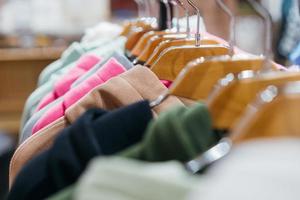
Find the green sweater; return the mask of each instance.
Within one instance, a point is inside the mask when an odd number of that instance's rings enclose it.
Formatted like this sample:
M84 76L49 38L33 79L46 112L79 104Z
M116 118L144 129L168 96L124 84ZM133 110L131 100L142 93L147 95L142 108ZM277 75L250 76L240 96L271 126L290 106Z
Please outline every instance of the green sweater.
M150 123L143 139L141 142L121 152L119 155L130 158L147 161L161 161L176 160L184 162L194 158L207 150L218 142L218 137L213 131L211 118L208 109L204 104L199 103L190 108L186 107L178 107L162 114L155 120Z

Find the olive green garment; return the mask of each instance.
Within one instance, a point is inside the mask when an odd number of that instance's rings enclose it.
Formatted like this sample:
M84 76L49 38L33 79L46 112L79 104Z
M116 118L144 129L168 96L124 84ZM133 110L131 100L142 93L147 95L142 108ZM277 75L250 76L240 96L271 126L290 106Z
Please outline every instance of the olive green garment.
M163 113L155 120L150 123L147 129L143 140L139 143L121 152L119 155L130 158L133 158L146 161L162 161L175 160L184 162L193 159L200 154L207 150L218 142L218 136L212 131L212 122L207 108L204 104L198 103L191 107L177 107L167 112Z
M87 169L76 184L62 191L51 198L48 199L53 200L67 200L71 199L78 200L155 200L184 200L195 187L198 182L195 177L188 173L180 163L176 161L160 163L152 163L144 162L117 157L104 158L99 157L91 162Z

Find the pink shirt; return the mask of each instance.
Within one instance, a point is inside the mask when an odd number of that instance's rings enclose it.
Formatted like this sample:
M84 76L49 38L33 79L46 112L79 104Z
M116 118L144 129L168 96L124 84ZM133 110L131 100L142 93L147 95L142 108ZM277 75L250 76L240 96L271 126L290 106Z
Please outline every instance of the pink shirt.
M83 82L74 88L70 90L63 96L64 100L60 103L56 105L45 113L41 119L34 125L32 132L33 134L55 121L61 117L65 115L65 110L75 103L81 98L96 87L104 83L108 80L126 71L126 70L115 58L111 58L93 75Z
M173 82L171 81L165 80L161 80L162 85L163 83L167 88L171 88L169 87L171 86Z
M71 86L78 78L97 64L101 59L98 57L94 55L83 55L77 62L75 67L73 68L65 75L59 80L55 83L53 91L45 96L40 102L37 108L37 111L40 110L47 105L58 98L62 96L68 91L70 90Z

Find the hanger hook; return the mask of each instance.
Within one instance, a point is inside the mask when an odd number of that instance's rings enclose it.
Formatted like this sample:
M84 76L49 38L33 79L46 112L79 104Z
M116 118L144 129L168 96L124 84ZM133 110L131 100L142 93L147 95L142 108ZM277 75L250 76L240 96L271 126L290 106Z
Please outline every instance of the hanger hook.
M134 0L138 7L138 16L139 18L143 18L145 13L144 6L144 2L140 0Z
M269 66L268 61L271 60L272 56L273 56L272 47L272 18L270 14L267 9L255 0L248 0L248 1L251 5L259 14L264 19L265 27L265 42L264 47L265 65L265 69L268 70L269 68Z
M228 40L229 46L229 55L232 56L234 55L234 49L236 41L235 28L236 21L235 16L234 14L224 2L224 0L216 0L219 6L230 18L229 36L229 42Z
M195 44L196 46L200 46L200 38L201 40L200 33L200 22L201 14L200 10L192 0L187 0L188 4L192 7L194 8L194 9L197 13L197 28L195 36Z
M183 8L180 6L179 5L177 0L169 0L170 4L174 6L176 14L176 30L178 34L180 31L179 15L179 8Z
M143 0L143 1L145 8L145 13L146 17L150 18L151 16L150 6L151 7L149 0Z
M186 30L187 38L190 38L191 37L190 24L189 15L189 11L187 7L185 5L181 0L171 0L171 1L176 3L176 5L183 9L186 17Z

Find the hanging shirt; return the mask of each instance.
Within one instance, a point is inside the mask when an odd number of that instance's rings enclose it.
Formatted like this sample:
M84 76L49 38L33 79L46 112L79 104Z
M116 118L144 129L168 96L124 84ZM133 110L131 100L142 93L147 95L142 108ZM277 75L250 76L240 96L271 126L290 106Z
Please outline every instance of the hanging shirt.
M64 66L66 66L74 62L80 58L80 57L84 52L84 50L83 50L78 42L74 42L64 51L60 59L49 65L41 72L38 81L38 86L40 86L44 84L50 79L51 75L59 70Z
M20 145L28 138L32 135L32 129L33 127L42 116L49 110L54 106L57 104L62 102L63 101L63 97L61 97L50 103L46 106L34 114L33 115L26 123L24 127L22 129L21 133L19 133L19 145Z
M106 45L108 43L113 39L111 38L102 38L92 42L87 42L83 43L73 42L63 53L61 57L58 61L51 64L44 69L41 73L39 77L38 84L38 86L40 86L47 82L53 73L55 73L59 70L60 70L66 66L76 61L85 53Z
M27 200L43 199L73 183L77 180L86 167L89 161L96 156L103 155L110 155L118 152L140 140L148 124L152 117L152 113L148 101L143 101L126 107L110 112L104 110L94 109L87 112L82 116L71 126L65 129L57 138L50 149L42 153L29 162L20 172L11 189L7 200L20 199Z
M20 129L22 129L28 120L35 112L39 102L43 97L51 91L52 91L55 82L59 80L59 76L60 77L65 74L71 69L74 67L75 63L76 62L72 63L55 73L51 75L51 76L49 79L46 83L39 87L33 92L30 95L26 100L21 119Z
M126 71L126 70L116 59L112 58L105 64L105 65L98 70L95 74L79 85L66 93L63 98L64 98L63 102L56 105L52 108L37 122L33 128L32 132L33 134L45 127L64 115L65 114L65 110L71 106L75 103L81 98L97 86L98 86L104 83L113 77Z
M74 62L83 54L81 54L71 63L67 62L60 65L57 70L51 73L47 73L47 77L49 76L49 78L40 78L43 80L48 79L44 83L31 94L26 101L23 111L21 122L21 129L36 110L37 105L43 97L53 90L54 84L62 75L66 74L69 70L73 68L76 62ZM85 52L89 52L89 54L93 54L105 59L111 56L115 52L119 52L124 53L126 38L124 37L119 37L113 40L107 40L107 38L105 43L98 42L91 44L87 44L82 47L85 49ZM40 77L44 76L42 72Z
M40 102L37 108L38 111L56 99L64 95L70 88L73 83L74 82L82 75L94 66L99 62L101 61L101 58L100 58L96 56L87 54L87 55L82 56L77 62L76 66L70 70L67 74L63 75L54 85L54 87L53 91L44 97Z
M32 116L26 123L23 129L22 127L20 131L21 132L20 137L19 144L23 143L27 138L31 136L33 127L40 118L54 105L62 101L64 97L60 97L58 101L58 99L53 102L57 102L55 103L50 103L51 106L46 106L47 108L41 112L39 111ZM77 85L84 81L97 72L109 59L113 57L114 58L127 69L131 69L133 66L133 64L124 56L117 52L116 52L112 54L112 56L106 59L105 59L99 63L79 78L79 79L75 81L79 83ZM75 84L74 82L73 86Z
M115 58L122 66L128 70L134 67L134 66L131 61L130 61L122 54L118 52L114 52L108 59L101 64L95 66L86 73L84 74L80 77L72 84L71 88L73 88L75 87L86 80L87 79L99 70L103 65L105 63L111 58Z

